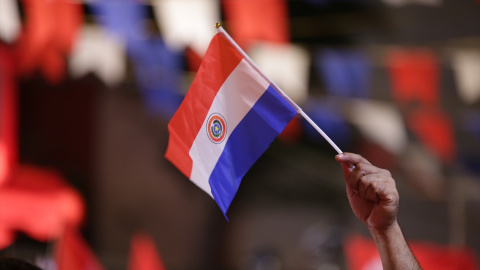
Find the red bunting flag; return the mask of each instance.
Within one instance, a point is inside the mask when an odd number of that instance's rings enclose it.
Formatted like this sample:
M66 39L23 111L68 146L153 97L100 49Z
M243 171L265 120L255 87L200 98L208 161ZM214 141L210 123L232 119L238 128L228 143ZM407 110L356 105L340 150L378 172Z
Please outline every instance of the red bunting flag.
M438 104L439 100L438 94L439 84L439 70L437 61L435 57L430 51L424 50L395 50L390 52L387 58L387 62L391 78L392 86L392 96L395 102L402 106L411 105L411 103L430 104Z
M57 270L103 270L104 268L91 249L87 243L76 229L68 228L64 233L61 239L57 243L55 249L55 257L57 264Z
M286 0L223 0L222 4L229 31L234 39L241 47L246 48L254 42L259 41L266 41L278 43L287 43L290 39L289 34L288 9Z
M31 74L37 68L41 69L46 78L53 83L59 82L65 74L66 66L64 59L66 55L70 52L78 30L83 22L83 14L82 5L73 1L63 0L23 0L25 15L25 25L17 45L18 67L20 74L27 75Z
M17 161L17 116L16 112L17 100L17 94L14 76L13 63L13 58L9 49L5 46L0 46L0 186L11 179L12 173L16 169Z
M67 185L61 175L54 171L39 168L31 166L21 166L10 183L0 188L0 229L0 236L9 235L17 231L22 231L37 241L47 241L59 238L66 226L71 226L78 227L83 220L84 212L83 200L78 193ZM13 237L8 241L0 240L0 248L7 246L13 242Z
M153 240L149 235L145 234L137 234L132 237L128 269L131 270L166 270L160 258L156 249L155 244Z
M407 118L407 125L428 150L429 150L442 161L447 164L453 161L456 154L456 150L455 137L452 124L449 116L437 109L432 109L422 108L408 113Z

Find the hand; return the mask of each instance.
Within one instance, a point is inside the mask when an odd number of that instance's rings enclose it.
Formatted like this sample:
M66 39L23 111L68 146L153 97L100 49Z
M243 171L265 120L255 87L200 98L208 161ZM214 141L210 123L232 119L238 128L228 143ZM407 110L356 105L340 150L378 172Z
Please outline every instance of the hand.
M336 160L341 163L345 177L347 194L352 209L356 216L366 224L369 229L381 230L386 230L397 224L397 218L399 202L399 197L394 180L389 171L376 167L363 157L359 155L351 153L344 153L336 156Z

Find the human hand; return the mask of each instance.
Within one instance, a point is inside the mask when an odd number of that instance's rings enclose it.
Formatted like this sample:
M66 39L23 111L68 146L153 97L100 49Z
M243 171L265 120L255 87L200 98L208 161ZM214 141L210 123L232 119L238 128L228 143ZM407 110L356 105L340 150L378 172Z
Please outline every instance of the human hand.
M351 153L341 153L334 158L341 164L345 176L347 195L352 209L356 216L366 224L369 229L381 230L386 230L397 224L397 218L399 203L399 197L394 180L389 171L376 167L363 157L359 155Z

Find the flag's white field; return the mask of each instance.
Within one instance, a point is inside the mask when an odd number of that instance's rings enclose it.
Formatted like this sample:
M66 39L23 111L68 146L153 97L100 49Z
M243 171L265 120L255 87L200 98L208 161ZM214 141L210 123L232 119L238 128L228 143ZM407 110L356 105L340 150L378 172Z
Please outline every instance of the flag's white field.
M225 214L237 190L244 175L297 113L294 107L281 96L274 88L237 50L222 34L217 34L212 41L196 76L184 100L170 122L169 127L170 138L166 156L173 164L193 182L207 193L212 196Z
M118 84L124 77L126 69L125 49L121 42L99 28L89 27L85 27L80 34L71 54L69 64L69 68L72 75L77 78L92 73L98 76L106 84L110 86Z
M13 42L19 34L20 30L20 23L21 25L19 13L16 3L16 1L12 0L0 0L0 39L1 39L7 42Z
M211 37L215 34L215 30L212 26L220 20L220 4L218 0L156 0L152 2L158 25L161 27L162 36L167 44L172 48L181 50L190 45L196 53L203 56L208 46Z
M350 109L350 119L352 123L358 126L360 130L364 135L380 145L393 154L399 154L405 149L408 140L405 127L400 112L388 104L380 102L364 101L359 100L352 102Z
M270 43L262 42L264 43L258 43L250 48L248 52L252 59L266 75L280 87L295 103L300 104L306 102L308 95L308 87L310 64L310 57L307 51L298 45ZM283 63L280 65L277 63Z
M458 91L460 96L465 103L470 104L474 103L480 99L480 50L457 50L452 53L452 65L455 73Z

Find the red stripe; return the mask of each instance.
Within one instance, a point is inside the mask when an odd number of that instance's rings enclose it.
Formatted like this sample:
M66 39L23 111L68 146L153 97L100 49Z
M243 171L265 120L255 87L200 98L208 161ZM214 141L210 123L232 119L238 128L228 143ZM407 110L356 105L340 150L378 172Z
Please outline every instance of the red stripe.
M171 161L181 172L189 178L192 168L192 161L189 155L189 151L207 115L209 109L218 91L227 78L240 62L243 57L221 34L217 34L213 38L198 71L198 72L187 94L182 103L172 118L168 126L169 134L169 142L165 157Z

